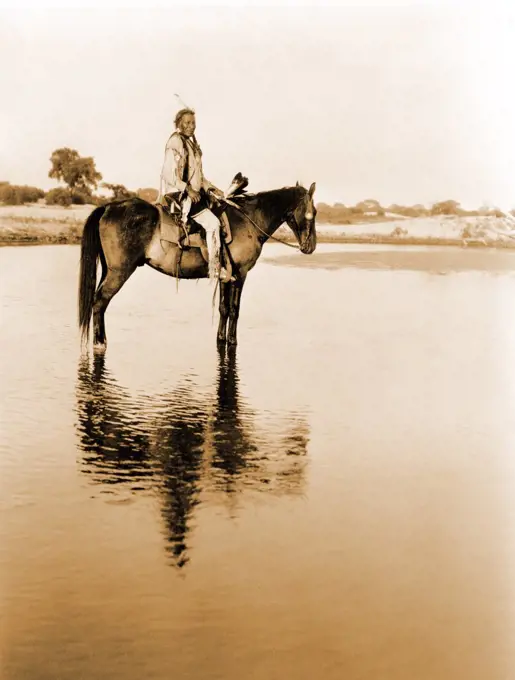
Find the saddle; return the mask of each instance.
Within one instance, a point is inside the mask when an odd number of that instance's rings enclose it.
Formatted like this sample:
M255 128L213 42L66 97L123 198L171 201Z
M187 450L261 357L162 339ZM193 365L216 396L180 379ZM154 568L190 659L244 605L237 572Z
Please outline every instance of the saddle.
M203 235L200 231L201 227L189 221L187 235L180 217L180 213L170 213L166 206L161 203L154 204L158 208L160 224L159 222L160 239L162 242L177 245L181 242L181 247L195 247L199 248L205 245L205 230ZM186 236L188 236L185 243L184 241Z
M183 225L180 212L170 212L170 206L173 205L173 199L166 195L164 198L167 205L160 203L153 204L158 208L160 220L159 226L160 234L160 240L166 243L177 245L182 249L189 248L198 248L202 251L204 258L207 262L207 251L206 234L205 230L199 223L195 221L195 216L189 217L186 230ZM221 239L226 245L230 244L232 240L232 236L229 221L224 211L218 215L219 211L214 211L220 221L221 227L220 231Z
M161 201L153 204L158 208L160 219L159 229L161 242L169 243L178 246L180 250L187 248L199 248L204 258L208 263L208 255L205 229L194 220L194 215L188 218L187 233L183 226L181 219L181 209L179 204L170 194L165 194ZM220 231L222 244L226 246L232 242L232 236L230 224L223 203L213 207L213 212L220 221L221 227ZM232 180L226 195L232 198L245 196L249 179L238 172Z

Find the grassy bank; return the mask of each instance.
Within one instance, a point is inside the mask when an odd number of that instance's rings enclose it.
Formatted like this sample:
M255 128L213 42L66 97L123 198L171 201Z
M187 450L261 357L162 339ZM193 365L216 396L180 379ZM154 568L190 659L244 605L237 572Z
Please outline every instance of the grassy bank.
M89 205L83 206L75 206L68 208L35 204L18 206L0 206L0 244L4 245L29 244L75 244L80 242L84 222L94 207Z
M318 242L325 243L415 245L440 245L515 248L515 234L510 233L514 227L513 223L503 218L447 216L411 218L389 218L342 225L317 223ZM0 245L55 244L76 244L80 242L84 222L95 206L73 206L68 208L40 205L0 206ZM287 227L281 227L275 235L282 240L293 241L293 236Z
M0 217L0 245L33 244L76 244L80 242L82 232L83 222L78 221L44 220L18 217L4 218Z

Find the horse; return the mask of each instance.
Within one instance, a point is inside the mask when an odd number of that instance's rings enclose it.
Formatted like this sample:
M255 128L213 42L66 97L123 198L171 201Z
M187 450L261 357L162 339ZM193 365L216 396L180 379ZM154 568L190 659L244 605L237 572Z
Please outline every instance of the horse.
M105 351L107 344L104 315L111 300L138 267L146 265L177 279L200 279L209 277L208 265L199 248L183 248L179 259L176 244L169 243L164 247L160 237L160 212L156 204L135 197L110 202L93 210L85 222L81 240L78 304L78 322L83 343L89 340L91 319L93 319L93 344L95 353ZM233 276L229 282L219 282L219 322L216 343L233 346L237 345L237 329L242 291L248 273L255 265L265 244L284 222L289 226L296 239L301 253L312 254L316 247L316 210L313 199L316 184L312 183L308 190L298 183L294 186L250 194L243 193L226 202L226 214L230 224L232 241L223 248L230 262ZM101 265L101 276L97 287L97 268L99 260Z

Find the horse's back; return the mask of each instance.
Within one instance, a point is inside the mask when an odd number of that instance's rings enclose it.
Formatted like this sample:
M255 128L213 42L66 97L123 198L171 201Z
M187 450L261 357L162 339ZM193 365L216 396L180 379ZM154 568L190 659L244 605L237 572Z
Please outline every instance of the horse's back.
M102 247L108 266L114 269L129 267L135 264L143 264L147 247L151 242L159 223L159 212L157 207L139 197L107 203L99 227Z

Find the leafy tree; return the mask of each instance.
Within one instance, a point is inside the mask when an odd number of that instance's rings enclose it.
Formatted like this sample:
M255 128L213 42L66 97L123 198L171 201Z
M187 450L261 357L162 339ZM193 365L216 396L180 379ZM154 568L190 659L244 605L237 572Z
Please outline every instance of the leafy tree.
M415 217L426 216L428 212L427 208L421 204L417 204L412 206L404 206L397 204L391 204L387 209L388 212L400 215L407 217Z
M69 186L70 191L78 190L82 195L91 196L91 188L96 188L103 175L96 170L94 159L91 157L81 157L75 149L61 148L53 152L50 159L52 166L49 172L49 177L62 181Z
M0 185L0 202L10 205L20 205L26 203L34 203L45 196L45 192L38 188L25 185L21 186L17 185L12 185L7 182L2 182Z
M69 189L62 187L58 187L49 191L46 195L45 200L48 205L56 205L67 206L71 205L72 201L72 195Z
M368 199L357 204L356 204L355 208L356 212L370 213L374 213L378 215L384 215L384 210L378 201L374 199Z
M416 204L409 209L413 211L414 216L424 216L428 215L429 211L423 204Z
M448 200L440 202L434 204L431 209L431 215L457 215L460 210L460 204L453 200Z
M71 199L71 203L79 205L90 204L94 204L94 197L89 190L75 190L70 191Z
M137 190L137 196L142 199L152 203L156 201L158 196L158 191L153 188L141 188Z
M103 183L101 186L109 190L113 193L112 200L122 200L134 197L138 194L127 189L124 185L118 184Z

